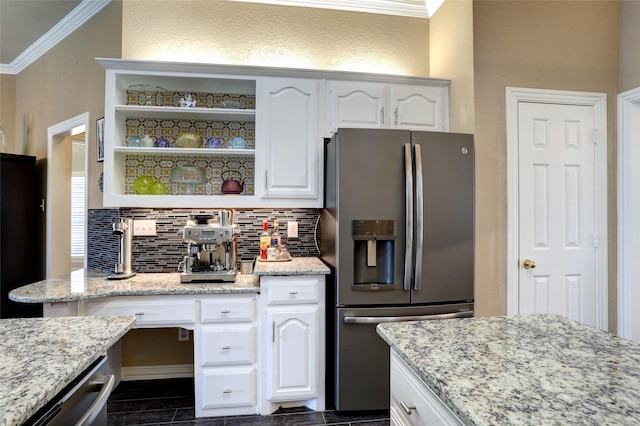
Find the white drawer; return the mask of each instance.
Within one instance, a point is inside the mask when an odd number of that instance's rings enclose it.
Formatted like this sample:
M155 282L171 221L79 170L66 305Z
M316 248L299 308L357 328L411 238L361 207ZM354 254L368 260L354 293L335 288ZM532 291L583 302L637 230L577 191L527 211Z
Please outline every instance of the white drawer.
M225 325L201 326L201 363L203 367L222 365L243 364L254 364L256 357L256 327L252 324L242 324L238 325Z
M427 386L419 377L415 375L395 351L391 351L390 382L391 397L390 406L392 424L411 425L456 426L462 424L453 413Z
M195 324L196 318L195 299L190 299L182 300L174 298L155 298L146 297L142 298L109 299L109 300L85 302L85 314L91 316L136 316L136 326L162 325L167 326L174 325Z
M266 288L267 302L270 305L285 304L299 304L318 303L320 299L321 282L317 277L301 276L287 276L283 277L266 277L262 278L261 287Z
M203 371L203 399L201 408L206 409L212 409L232 407L248 407L257 405L257 393L256 372L255 368L237 368L235 369L211 369Z
M256 299L254 295L242 297L240 296L219 296L213 299L205 299L201 301L201 323L222 322L250 322L255 321L256 315Z

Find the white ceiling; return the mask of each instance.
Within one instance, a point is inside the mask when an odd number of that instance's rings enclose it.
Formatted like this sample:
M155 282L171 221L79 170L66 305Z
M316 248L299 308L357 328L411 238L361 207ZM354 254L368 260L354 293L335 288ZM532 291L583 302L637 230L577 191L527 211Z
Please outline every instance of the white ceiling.
M17 74L23 69L106 6L112 0L0 0L0 73ZM324 8L427 18L433 15L444 0L234 0L239 1L295 6Z

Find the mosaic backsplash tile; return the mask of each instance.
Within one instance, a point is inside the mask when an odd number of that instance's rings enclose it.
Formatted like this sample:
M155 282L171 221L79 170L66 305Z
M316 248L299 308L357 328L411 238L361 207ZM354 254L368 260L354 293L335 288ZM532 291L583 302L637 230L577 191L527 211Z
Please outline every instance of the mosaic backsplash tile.
M191 214L216 214L218 209L143 209L122 208L118 209L90 209L88 217L88 256L87 263L89 267L111 272L118 258L119 236L112 234L112 224L120 217L136 219L156 219L157 236L134 236L133 241L133 269L138 272L145 273L176 272L178 264L186 253L186 246L179 234ZM236 210L234 221L240 230L237 240L237 248L238 260L253 260L259 253L258 237L264 220L269 221L269 229L272 230L273 220L278 218L281 233L285 236L284 240L292 256L318 256L319 238L318 219L321 209L254 209ZM286 240L287 221L298 221L299 238Z
M205 108L220 108L223 101L232 101L240 104L238 109L255 109L255 94L249 94L210 93L200 92L169 91L160 87L156 86L153 90L127 90L127 105L142 105L165 106L180 107L180 101L190 95L192 100L196 100L196 107Z
M255 162L253 157L237 156L198 156L140 155L128 154L125 159L125 194L135 194L134 185L135 180L141 176L148 176L167 185L167 194L174 195L183 193L186 185L171 183L171 171L174 167L187 164L203 168L205 172L206 183L194 185L193 190L194 195L222 195L221 188L223 180L234 179L244 183L244 189L240 195L254 195L254 178Z
M222 140L223 144L223 148L230 148L230 140L236 137L242 137L245 141L245 149L255 149L255 123L248 121L223 121L211 120L177 119L143 118L134 117L125 119L127 144L131 137L143 137L147 134L155 140L161 137L168 139L171 144L171 147L175 147L175 141L181 134L188 133L199 135L205 143L209 138L216 137Z

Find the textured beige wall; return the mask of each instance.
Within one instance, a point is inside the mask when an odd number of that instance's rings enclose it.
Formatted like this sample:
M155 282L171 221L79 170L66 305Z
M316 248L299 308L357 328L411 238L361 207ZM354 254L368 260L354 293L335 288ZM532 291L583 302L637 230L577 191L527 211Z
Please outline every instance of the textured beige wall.
M103 68L95 61L95 57L119 57L121 49L120 35L121 27L121 2L115 0L89 21L16 76L16 89L17 97L15 107L16 140L23 141L26 133L26 153L41 158L47 158L47 128L89 111L91 119L91 127L89 131L89 174L88 178L89 208L102 208L102 194L99 190L98 183L99 175L102 171L102 163L96 163L95 124L96 119L104 116L104 97L105 73Z
M18 144L16 144L15 129L15 100L16 94L15 89L16 75L0 74L0 124L3 128L5 133L6 152L17 154L22 153L17 150Z
M617 88L619 5L617 1L494 1L475 0L474 5L474 50L477 194L476 289L477 313L482 316L506 314L506 235L507 223L506 164L506 127L505 90L507 86L599 92L607 93L608 135L608 174L609 298L609 328L615 330L616 240L616 118L615 107Z
M640 1L634 0L622 0L620 3L620 23L621 27L620 36L620 51L625 53L620 55L619 72L619 92L623 92L635 88L640 87L640 53L638 55L640 42L640 11Z
M126 0L123 9L123 58L229 64L271 66L312 69L362 71L422 76L429 76L429 20L423 19L298 7L288 7L218 0L186 0L178 1Z
M429 48L430 56L430 77L451 79L450 94L450 132L474 133L474 117L473 54L473 0L450 0L445 2L430 20Z

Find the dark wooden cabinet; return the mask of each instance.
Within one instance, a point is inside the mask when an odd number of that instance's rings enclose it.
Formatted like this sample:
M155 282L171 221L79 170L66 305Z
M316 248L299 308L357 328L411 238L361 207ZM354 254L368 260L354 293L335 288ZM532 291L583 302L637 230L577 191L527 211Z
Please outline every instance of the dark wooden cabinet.
M42 305L17 303L9 300L8 293L18 287L41 280L45 278L43 253L44 237L42 232L44 219L44 215L39 206L38 176L36 170L36 157L1 153L0 159L0 318L13 318L42 316Z

